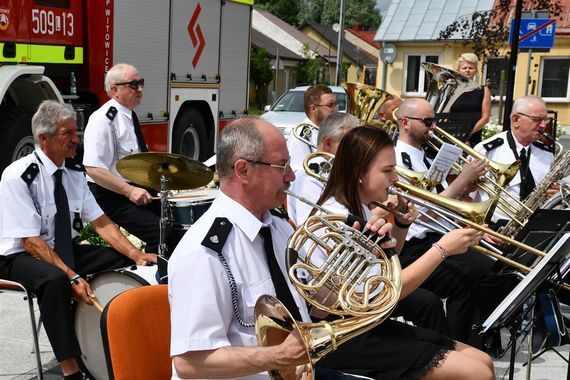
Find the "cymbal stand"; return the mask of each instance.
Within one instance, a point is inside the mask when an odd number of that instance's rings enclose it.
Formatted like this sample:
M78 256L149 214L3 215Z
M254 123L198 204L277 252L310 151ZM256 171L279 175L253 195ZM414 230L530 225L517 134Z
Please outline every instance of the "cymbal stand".
M158 277L159 283L163 283L167 276L167 263L168 247L165 242L166 234L166 227L169 220L167 209L167 206L169 191L167 191L167 183L171 181L163 175L161 175L160 184L160 211L159 234L158 259Z

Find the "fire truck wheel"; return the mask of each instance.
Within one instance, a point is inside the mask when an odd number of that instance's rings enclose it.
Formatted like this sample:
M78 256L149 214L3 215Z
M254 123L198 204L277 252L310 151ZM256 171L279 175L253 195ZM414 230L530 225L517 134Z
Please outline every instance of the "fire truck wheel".
M8 106L0 108L0 172L12 162L34 151L34 142L31 130L31 121L32 113L28 112L25 108L17 106Z
M189 108L180 115L174 127L172 147L173 152L176 153L182 154L192 159L202 161L208 159L208 153L206 127L204 120L199 111L193 108Z

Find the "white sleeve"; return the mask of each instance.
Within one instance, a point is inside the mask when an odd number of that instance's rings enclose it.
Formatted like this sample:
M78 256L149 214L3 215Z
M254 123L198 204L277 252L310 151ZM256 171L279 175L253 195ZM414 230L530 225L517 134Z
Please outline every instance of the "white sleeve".
M2 225L1 228L2 236L6 238L20 238L40 236L41 232L41 216L37 210L31 197L30 190L27 185L20 177L15 175L13 172L4 173L0 182L0 205ZM6 169L6 171L10 170L11 168Z
M83 164L88 167L92 167L105 168L111 171L115 156L115 143L111 129L115 126L109 125L109 121L104 114L98 112L91 115L84 134L84 151Z
M81 185L83 188L83 202L82 213L81 218L87 222L91 222L96 219L103 215L103 212L101 208L98 204L91 192L89 188L86 180L83 175L83 182Z
M307 144L301 141L294 136L290 136L287 142L287 146L291 160L291 167L294 172L302 171L304 158L312 151Z

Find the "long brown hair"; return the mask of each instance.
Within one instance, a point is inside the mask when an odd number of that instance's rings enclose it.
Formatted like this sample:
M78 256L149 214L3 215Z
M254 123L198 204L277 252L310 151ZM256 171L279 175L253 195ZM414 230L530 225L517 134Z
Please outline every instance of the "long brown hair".
M341 204L347 208L350 213L362 218L364 217L364 213L362 209L362 204L358 192L358 181L367 171L371 163L379 152L386 147L393 146L393 142L385 131L377 127L365 125L365 126L352 129L343 137L338 147L331 172L326 185L317 203L321 205L328 199L333 197Z

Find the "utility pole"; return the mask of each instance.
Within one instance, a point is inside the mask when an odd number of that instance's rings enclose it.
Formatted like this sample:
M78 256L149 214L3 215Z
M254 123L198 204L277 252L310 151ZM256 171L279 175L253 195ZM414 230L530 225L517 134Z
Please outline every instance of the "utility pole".
M512 109L514 93L514 89L519 42L519 35L521 20L522 6L523 0L516 0L515 16L512 34L512 42L508 76L507 85L507 90L505 98L505 111L503 117L503 131L510 130L510 114Z
M337 53L337 60L335 80L335 84L337 87L340 83L340 78L342 71L342 44L344 36L344 11L345 9L344 4L344 0L340 0L340 5L339 30L338 32Z

